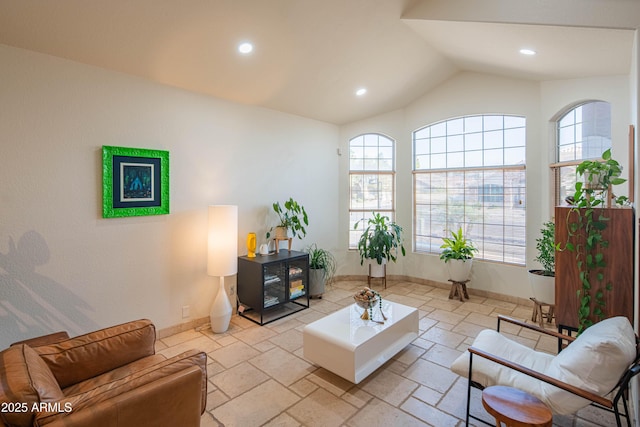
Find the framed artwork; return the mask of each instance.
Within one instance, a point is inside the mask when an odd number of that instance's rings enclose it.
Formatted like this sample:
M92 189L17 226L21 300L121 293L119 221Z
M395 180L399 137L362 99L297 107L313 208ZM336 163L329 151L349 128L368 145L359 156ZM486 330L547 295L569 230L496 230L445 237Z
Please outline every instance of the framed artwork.
M103 170L103 218L169 214L169 151L109 146L102 146Z

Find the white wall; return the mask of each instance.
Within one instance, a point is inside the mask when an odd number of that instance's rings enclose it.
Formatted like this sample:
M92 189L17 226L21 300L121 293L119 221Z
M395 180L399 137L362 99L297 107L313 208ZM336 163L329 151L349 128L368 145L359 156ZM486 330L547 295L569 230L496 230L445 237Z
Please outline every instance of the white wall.
M312 242L332 250L337 247L336 227L338 206L338 127L261 108L238 105L156 84L138 78L6 46L0 45L0 282L0 349L13 341L64 328L73 334L146 316L162 328L207 316L219 280L206 274L206 240L207 204L237 204L239 208L239 253L246 254L245 237L250 230L258 233L260 243L268 227L275 224L275 216L269 211L271 203L293 197L306 207L311 221L306 240L293 243L298 250ZM101 145L161 149L170 151L171 215L103 220L101 213L102 182ZM183 305L190 305L191 318L181 319Z
M613 121L614 154L626 155L626 151L621 151L617 146L625 142L629 115L629 97L628 76L622 76L541 83L467 72L458 74L405 109L343 126L340 130L340 144L343 152L348 153L348 140L361 133L381 132L395 139L397 143L397 222L407 230L407 250L411 247L413 213L412 209L413 197L411 169L412 144L411 133L420 127L453 117L483 113L500 113L522 115L527 119L527 268L475 260L469 286L486 291L524 298L531 296L526 270L535 267L535 241L543 222L551 219L550 181L549 164L553 161L554 141L549 131L551 118L568 105L580 100L601 99L612 103ZM443 264L436 255L422 254L411 252L391 269L391 274L400 274L447 283L448 278ZM341 235L345 235L348 227L348 154L340 160L341 189L340 208L344 213L340 219ZM339 274L366 274L365 269L359 265L359 257L356 251L345 251L339 267ZM346 247L346 239L340 243Z
M631 107L630 122L634 125L635 135L634 139L635 167L634 199L637 206L640 195L640 182L637 171L639 166L638 142L640 134L638 127L640 123L640 112L638 106L640 99L640 31L636 29L635 33L631 64L632 64L630 76L630 103ZM640 243L636 237L635 246L635 253L636 255L634 267L635 281L634 279L635 293L634 310L635 325L634 325L636 333L640 332L640 286L639 282L640 272L640 267L638 264L638 250ZM635 426L640 422L640 388L640 378L636 377L632 382L631 402L635 402L633 409L635 413ZM640 226L636 222L635 236L640 236Z

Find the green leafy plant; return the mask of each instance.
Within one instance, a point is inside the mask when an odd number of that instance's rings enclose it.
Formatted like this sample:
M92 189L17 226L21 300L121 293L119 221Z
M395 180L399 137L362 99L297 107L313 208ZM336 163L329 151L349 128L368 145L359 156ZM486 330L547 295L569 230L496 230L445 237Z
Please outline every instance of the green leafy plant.
M306 251L309 255L309 265L310 269L320 269L324 270L325 274L324 278L326 283L331 283L335 275L336 269L336 260L332 253L327 250L320 248L319 249L315 243L308 247Z
M536 241L536 249L538 253L537 257L533 260L541 263L543 270L542 275L551 277L555 277L555 254L556 250L555 235L555 225L553 221L548 221L543 223L543 227L540 230L541 236Z
M291 231L292 235L301 239L306 236L306 226L308 226L308 216L304 207L292 198L284 202L284 207L278 202L273 203L272 207L275 213L278 215L280 222L278 226L283 227ZM273 226L266 234L266 238L269 239L273 230Z
M474 252L479 250L473 245L471 241L465 238L461 226L457 232L451 232L451 238L443 237L443 243L440 248L444 250L440 253L440 259L445 261L445 263L452 259L460 260L471 259L474 257Z
M616 197L612 191L611 187L626 182L626 179L620 178L622 168L619 163L615 159L611 158L611 150L607 149L602 155L602 161L598 160L586 160L580 163L576 168L576 174L584 177L584 182L577 182L574 197L574 202L577 203L582 199L590 199L590 206L606 205L609 206L613 202L618 205L623 205L628 203L628 198L624 196Z
M357 244L361 259L361 265L363 265L365 259L375 259L378 264L382 264L384 260L396 262L399 250L404 257L407 254L403 245L403 231L402 227L390 221L389 217L381 215L380 213L373 213L373 217L367 220L367 225ZM357 229L360 221L355 224L354 229Z
M617 161L611 158L610 148L602 154L602 162L595 160L585 160L575 168L578 174L586 177L585 182L576 182L573 199L574 203L567 220L569 236L569 240L564 247L575 253L576 261L582 288L576 292L579 300L578 319L578 334L593 324L593 318L599 321L605 317L605 310L604 293L612 288L612 284L605 281L604 271L607 265L603 250L609 246L609 242L603 238L603 232L607 227L608 218L604 215L603 208L612 201L617 205L623 205L628 201L625 196L617 197L611 192L611 187L627 181L619 177L622 169Z

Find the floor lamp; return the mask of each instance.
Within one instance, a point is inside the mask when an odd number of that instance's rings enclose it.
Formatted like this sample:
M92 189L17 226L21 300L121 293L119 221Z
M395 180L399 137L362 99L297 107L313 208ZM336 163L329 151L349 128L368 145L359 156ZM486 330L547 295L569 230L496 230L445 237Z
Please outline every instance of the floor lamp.
M208 206L208 225L209 229L208 238L208 275L220 277L219 288L213 303L210 314L211 328L214 333L224 333L228 328L232 312L232 308L224 284L224 277L237 274L238 239L237 235L238 223L238 206L226 205Z

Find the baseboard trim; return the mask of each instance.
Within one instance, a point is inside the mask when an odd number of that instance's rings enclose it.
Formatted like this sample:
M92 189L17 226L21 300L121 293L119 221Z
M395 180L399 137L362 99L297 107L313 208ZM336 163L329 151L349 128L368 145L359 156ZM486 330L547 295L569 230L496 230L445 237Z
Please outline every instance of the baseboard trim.
M207 316L182 323L158 330L156 336L160 339L206 325L211 319ZM467 292L471 295L512 303L519 305L534 307L532 301L528 299L480 290L469 287ZM450 289L451 283L444 283L422 278L418 278L402 275L389 275L387 278L389 283L394 282L410 282L443 289ZM334 281L367 281L367 275L340 275L334 277Z
M481 297L488 298L530 307L534 306L533 302L529 299L525 298L512 296L493 292L476 289L472 287L467 288L469 294ZM390 282L404 282L402 281L421 284L447 290L451 288L451 283L438 282L433 280L413 277L404 275L388 275L386 279ZM367 281L367 275L339 275L334 277L334 281Z
M195 319L179 324L175 325L165 328L157 330L157 338L160 339L183 332L197 328L210 322L209 316L201 318Z

